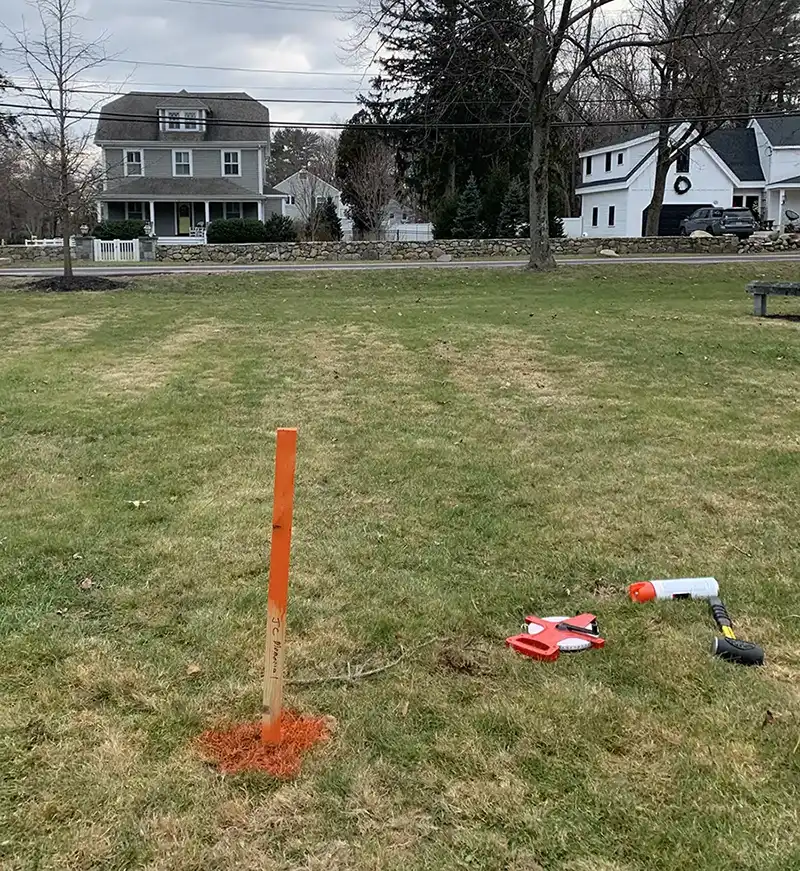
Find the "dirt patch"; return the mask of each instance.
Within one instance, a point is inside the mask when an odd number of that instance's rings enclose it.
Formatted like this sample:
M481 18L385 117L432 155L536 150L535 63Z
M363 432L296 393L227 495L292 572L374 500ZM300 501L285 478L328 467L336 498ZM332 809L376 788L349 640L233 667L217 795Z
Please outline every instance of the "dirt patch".
M129 286L129 282L118 281L99 276L77 275L70 279L66 279L62 276L51 276L32 281L23 286L27 289L36 291L53 292L94 291L109 291L122 289Z

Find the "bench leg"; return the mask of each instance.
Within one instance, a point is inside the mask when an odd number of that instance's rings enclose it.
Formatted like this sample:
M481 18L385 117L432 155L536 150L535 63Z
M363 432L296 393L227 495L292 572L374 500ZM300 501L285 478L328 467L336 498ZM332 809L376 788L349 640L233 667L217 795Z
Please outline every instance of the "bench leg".
M766 317L767 313L767 294L753 294L754 306L754 316Z

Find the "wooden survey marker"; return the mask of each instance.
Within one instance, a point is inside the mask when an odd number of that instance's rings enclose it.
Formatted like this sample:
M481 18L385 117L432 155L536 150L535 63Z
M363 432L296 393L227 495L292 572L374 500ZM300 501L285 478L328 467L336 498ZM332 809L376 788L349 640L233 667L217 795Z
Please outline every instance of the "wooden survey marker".
M273 517L269 575L265 667L263 687L263 711L261 735L263 743L278 744L281 736L281 717L284 675L285 637L295 473L297 429L284 429L277 430Z

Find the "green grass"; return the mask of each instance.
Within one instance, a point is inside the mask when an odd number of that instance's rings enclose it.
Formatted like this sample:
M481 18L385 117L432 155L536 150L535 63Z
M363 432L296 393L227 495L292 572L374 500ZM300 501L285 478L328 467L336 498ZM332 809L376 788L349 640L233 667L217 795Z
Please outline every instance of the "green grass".
M261 871L435 871L447 869L562 871L783 871L800 868L800 614L798 530L800 479L800 323L752 318L744 284L759 275L792 278L791 265L609 266L534 277L515 271L353 273L139 279L132 290L106 294L0 295L0 633L0 866L6 871ZM223 777L200 761L191 741L203 728L258 715L275 427L298 425L300 438L289 621L289 672L298 679L375 667L432 638L441 638L368 682L288 688L290 705L336 718L337 733L288 785L257 775ZM714 627L703 603L629 604L624 586L640 578L715 574L741 634L767 648L767 668L741 669L708 657ZM526 614L576 613L597 612L607 649L540 665L503 648ZM772 312L797 312L795 300L770 300Z

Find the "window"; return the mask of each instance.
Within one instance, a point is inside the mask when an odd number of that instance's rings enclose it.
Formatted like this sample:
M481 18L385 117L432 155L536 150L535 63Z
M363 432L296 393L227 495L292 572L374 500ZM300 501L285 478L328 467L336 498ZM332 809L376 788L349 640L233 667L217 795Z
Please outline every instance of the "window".
M144 204L141 202L126 202L126 220L145 220Z
M597 227L599 218L599 208L595 206L592 210L592 227Z
M605 171L610 172L612 168L612 153L608 152L605 156Z
M192 176L192 151L173 151L173 176Z
M679 151L676 160L676 171L679 173L688 173L690 170L690 148L684 148Z
M241 203L237 202L233 202L229 203L225 203L225 219L228 220L240 219L242 215Z
M223 167L223 176L241 176L241 153L238 151L223 151L222 155Z
M621 166L622 165L624 164L624 152L619 152L617 155L617 164Z
M737 208L743 206L744 201L743 196L733 196L732 203L732 207Z
M287 205L292 205L293 207L296 203L296 200L294 195L291 195L286 197L286 201Z
M205 110L198 110L160 109L159 112L162 130L173 131L191 131L204 130L206 121L205 116Z
M608 207L608 227L615 227L615 207L616 206L612 205Z
M124 176L139 176L143 175L143 156L141 150L129 150L125 152Z
M585 176L591 175L592 171L592 157L587 157L585 161Z

